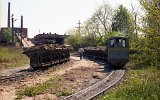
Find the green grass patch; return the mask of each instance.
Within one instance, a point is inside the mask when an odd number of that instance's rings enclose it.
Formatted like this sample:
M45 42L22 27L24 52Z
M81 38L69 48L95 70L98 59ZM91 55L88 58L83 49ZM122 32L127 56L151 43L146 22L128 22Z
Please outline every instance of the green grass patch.
M22 49L20 48L12 48L0 47L0 67L7 68L18 67L28 64L29 61L27 57L23 54L22 53Z
M109 92L105 95L100 98L102 100L159 100L160 98L160 69L159 69L155 67L148 67L150 68L137 69L133 70L129 70L128 75L125 81L116 88Z
M56 86L56 84L46 83L42 83L44 84L38 84L37 86L33 87L25 87L24 91L24 95L29 96L33 96L44 93L46 90L54 86Z
M23 87L21 90L17 91L17 97L14 99L22 99L23 95L24 96L32 97L37 95L46 93L48 89L49 90L58 90L60 86L63 81L63 78L60 76L56 76L58 77L53 77L46 82L44 83L36 84L35 86L27 87Z
M42 94L43 93L48 89L52 87L56 86L56 84L48 83L41 83L43 84L38 84L34 87L35 86L29 87L24 87L24 90L21 90L17 92L17 97L14 99L18 100L23 98L21 97L25 95L30 97L35 96L39 94Z
M55 95L60 96L68 96L76 92L73 90L65 90L60 92L59 92Z

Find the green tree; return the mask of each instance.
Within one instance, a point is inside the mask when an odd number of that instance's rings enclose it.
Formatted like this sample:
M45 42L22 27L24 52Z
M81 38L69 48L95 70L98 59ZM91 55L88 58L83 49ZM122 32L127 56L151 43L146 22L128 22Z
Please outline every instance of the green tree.
M134 27L133 18L129 12L125 7L122 6L124 5L120 5L118 9L116 10L113 18L112 27L112 31L116 31L119 32L117 31L124 33L126 33L127 36L131 33L135 32L134 31Z
M93 16L95 16L95 19L96 17L99 22L99 27L102 33L105 34L110 33L112 31L111 28L111 24L113 15L113 11L110 5L106 3L104 3L100 6L99 7L96 11Z
M9 28L5 29L3 33L3 38L5 42L6 40L7 46L10 42L11 43L12 36L11 29L12 28Z
M141 0L141 3L144 8L144 9L146 13L146 14L143 18L143 27L142 31L144 34L146 38L146 43L147 41L146 45L147 47L156 51L157 52L159 51L160 43L160 4L159 6L160 1L158 0L153 0L150 2L144 1L146 0Z
M145 43L144 41L145 48L147 55L146 55L149 60L148 61L149 65L155 66L159 66L160 68L160 53L159 55L160 51L160 1L158 0L150 0L152 1L141 0L140 2L143 7L145 12L145 16L143 18L143 28L141 29L145 37Z
M82 37L78 32L74 30L71 30L67 33L70 33L70 35L65 41L66 43L72 46L74 50L77 50L82 43Z

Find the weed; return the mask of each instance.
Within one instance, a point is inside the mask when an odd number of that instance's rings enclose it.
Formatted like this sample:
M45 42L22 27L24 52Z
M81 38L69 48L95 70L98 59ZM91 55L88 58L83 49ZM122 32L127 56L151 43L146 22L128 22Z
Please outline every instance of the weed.
M56 94L58 96L68 96L76 92L73 90L65 90Z

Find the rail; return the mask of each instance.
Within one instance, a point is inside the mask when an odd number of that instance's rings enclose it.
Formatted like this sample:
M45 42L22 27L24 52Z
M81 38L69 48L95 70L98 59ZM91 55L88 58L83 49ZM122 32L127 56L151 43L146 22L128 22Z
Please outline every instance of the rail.
M105 78L101 81L85 89L80 91L65 98L62 100L89 100L93 98L102 93L110 88L118 82L119 82L124 75L125 70L117 70L113 71Z

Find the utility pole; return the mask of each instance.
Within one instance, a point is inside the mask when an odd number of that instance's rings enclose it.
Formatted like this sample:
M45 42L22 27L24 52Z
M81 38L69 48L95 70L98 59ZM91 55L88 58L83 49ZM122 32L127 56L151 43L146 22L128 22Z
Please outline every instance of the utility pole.
M81 24L80 19L78 23L77 22L78 26L79 27L76 27L78 30L79 35L82 35L80 33L82 26L81 28Z
M21 14L21 24L20 22L21 27L21 31L20 35L21 39L21 46L22 44L23 31L23 16Z
M12 14L12 19L11 17L12 21L12 47L16 46L14 44L14 21L18 20L13 18L14 14Z

